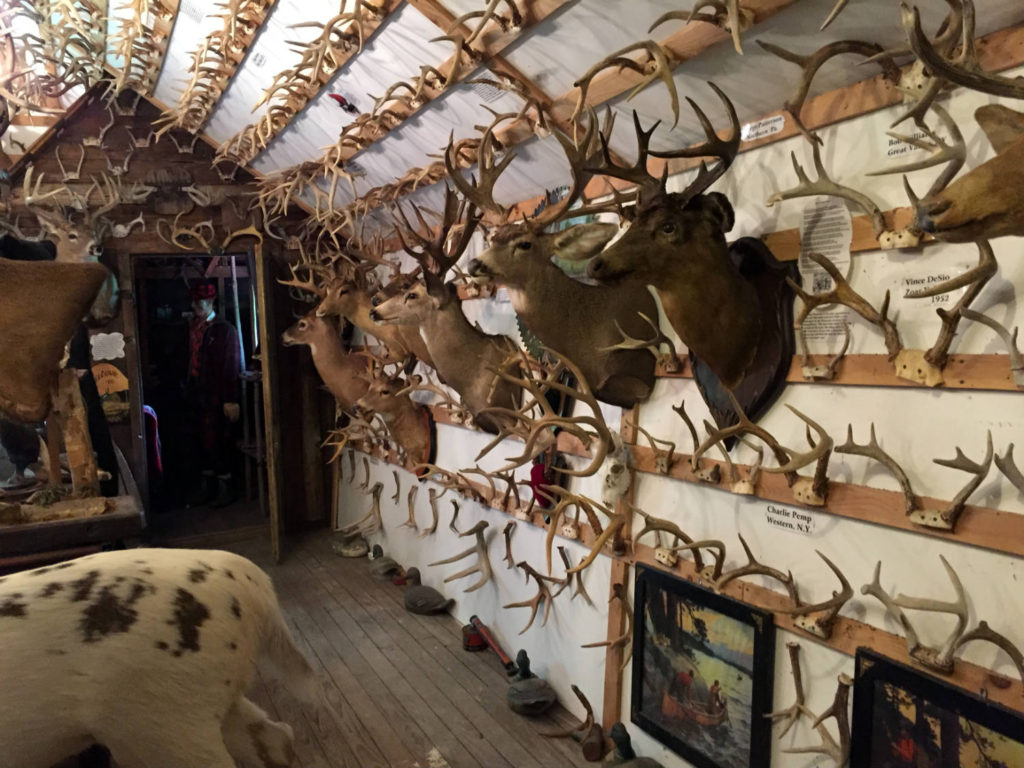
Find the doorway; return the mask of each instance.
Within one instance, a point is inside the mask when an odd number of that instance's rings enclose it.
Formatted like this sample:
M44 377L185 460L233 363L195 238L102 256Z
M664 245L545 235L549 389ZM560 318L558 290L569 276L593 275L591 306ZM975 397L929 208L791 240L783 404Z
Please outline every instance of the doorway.
M132 259L135 332L142 430L144 434L150 541L160 544L267 526L266 481L262 447L262 401L259 384L258 317L250 257L246 255L134 255ZM201 329L193 327L199 306L212 311ZM234 399L238 404L238 419L230 420L222 406ZM227 352L229 340L238 354L237 370L231 375L233 352ZM225 395L234 386L235 396ZM224 391L211 397L213 389Z

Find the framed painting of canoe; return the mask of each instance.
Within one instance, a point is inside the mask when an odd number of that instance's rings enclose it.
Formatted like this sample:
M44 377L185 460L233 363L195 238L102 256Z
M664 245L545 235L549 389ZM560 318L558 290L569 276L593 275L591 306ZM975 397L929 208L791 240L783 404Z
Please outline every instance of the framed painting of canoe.
M774 627L772 614L707 590L658 569L638 565L635 590L631 721L699 768L768 768L771 759L770 724L766 716L771 710L774 669Z
M857 649L853 710L851 768L1008 768L1024 766L1024 716L969 692L864 648Z

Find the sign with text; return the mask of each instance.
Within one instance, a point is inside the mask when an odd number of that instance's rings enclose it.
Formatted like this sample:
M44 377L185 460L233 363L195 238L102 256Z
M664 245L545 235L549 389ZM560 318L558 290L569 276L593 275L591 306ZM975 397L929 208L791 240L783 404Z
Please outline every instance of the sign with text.
M814 514L806 510L792 509L772 504L768 504L765 509L766 522L773 527L780 528L807 536L814 534L816 526L816 519Z

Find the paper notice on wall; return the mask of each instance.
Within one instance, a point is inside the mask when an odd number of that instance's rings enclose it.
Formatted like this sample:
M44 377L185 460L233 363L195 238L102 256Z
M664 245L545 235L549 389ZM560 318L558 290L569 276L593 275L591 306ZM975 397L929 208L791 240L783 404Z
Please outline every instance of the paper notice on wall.
M922 264L916 268L908 267L892 278L890 289L892 307L904 315L922 313L932 318L936 309L953 307L967 289L966 286L934 296L915 298L907 297L908 293L928 290L969 270L974 264L960 261L942 268Z
M785 119L784 115L778 115L767 118L750 123L744 124L741 129L741 140L747 142L768 137L779 133L783 130L785 123Z
M798 263L803 289L810 294L826 293L835 287L833 279L827 272L806 256L810 253L818 253L830 260L844 277L848 276L851 264L850 245L852 237L852 217L843 200L833 197L817 197L804 208L800 229L801 243L801 252ZM826 340L845 337L845 327L851 311L839 304L817 308L802 322L805 340Z
M765 509L765 520L772 527L807 536L814 535L816 527L816 516L812 511L784 507L774 504L768 504Z
M928 141L929 139L925 133L919 129L915 129L912 134L900 134L896 136L888 134L883 145L885 158L887 160L893 160L899 158L903 158L914 153L924 153L926 150L910 142L913 141Z

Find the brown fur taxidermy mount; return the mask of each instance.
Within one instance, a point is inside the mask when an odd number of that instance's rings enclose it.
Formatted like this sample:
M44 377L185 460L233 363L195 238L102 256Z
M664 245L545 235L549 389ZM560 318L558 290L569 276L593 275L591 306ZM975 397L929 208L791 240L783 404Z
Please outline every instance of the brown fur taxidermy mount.
M975 118L997 153L995 157L971 170L937 194L914 202L916 225L938 239L949 242L970 242L983 238L993 238L1007 235L1024 236L1024 114L1000 105L986 105L975 111Z
M735 424L737 419L726 391L732 391L746 414L755 419L772 403L783 385L795 350L792 317L794 296L785 279L796 276L793 265L782 265L758 239L742 238L730 246L724 237L734 224L733 208L723 194L704 191L727 171L738 150L740 133L736 112L725 94L712 84L731 117L732 129L730 139L719 139L704 113L695 107L708 137L701 146L670 152L652 152L648 147L655 128L644 131L633 113L640 154L635 165L627 168L614 164L606 152L601 172L637 183L634 223L622 237L590 262L588 276L610 284L627 277L655 287L669 322L689 349L695 379L719 427ZM721 161L710 171L703 164L695 180L681 193L667 193L664 180L651 176L645 167L648 155L666 158L716 156Z
M0 397L0 409L15 419L29 422L42 420L50 410L51 389L55 384L64 349L108 275L108 269L97 263L70 263L16 261L0 258Z
M408 384L400 377L394 377L381 373L375 373L369 381L367 392L356 403L357 411L365 410L377 413L385 423L391 436L405 452L406 467L417 467L435 462L436 430L430 409L413 401L408 394L419 382L419 377L413 377Z
M343 409L350 410L360 398L366 394L369 385L366 378L367 364L363 356L353 354L344 349L339 333L333 323L311 311L282 333L282 341L285 346L306 345L310 347L315 367L325 385Z

